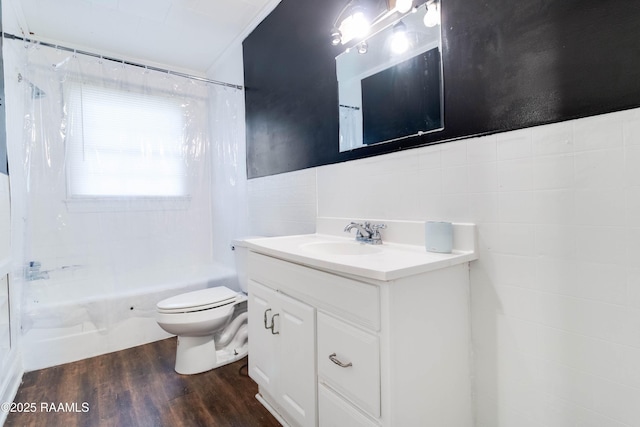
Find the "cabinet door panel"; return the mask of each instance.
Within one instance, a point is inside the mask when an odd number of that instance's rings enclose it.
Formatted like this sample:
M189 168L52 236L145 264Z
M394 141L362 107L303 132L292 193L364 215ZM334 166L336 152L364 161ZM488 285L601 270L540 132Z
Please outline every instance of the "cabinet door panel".
M276 327L279 331L280 347L280 361L281 365L279 389L278 394L281 399L281 403L290 416L301 426L316 426L316 400L315 331L315 308L288 297L280 294L279 299L280 304L279 315L276 320Z
M278 373L277 348L277 335L273 335L271 329L265 328L265 313L268 326L273 316L277 312L276 299L277 295L274 291L250 280L249 284L248 321L249 337L248 341L249 347L249 375L256 383L271 394L275 393L274 382Z

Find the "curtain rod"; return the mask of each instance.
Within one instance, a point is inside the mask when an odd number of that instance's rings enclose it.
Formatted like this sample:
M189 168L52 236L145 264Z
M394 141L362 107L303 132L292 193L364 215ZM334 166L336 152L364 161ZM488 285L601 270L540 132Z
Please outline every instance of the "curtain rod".
M7 39L17 40L32 43L36 43L44 46L98 58L124 64L156 71L203 82L243 90L243 86L209 79L157 67L132 62L125 60L109 57L94 53L67 47L59 45L21 37L3 31L2 36Z

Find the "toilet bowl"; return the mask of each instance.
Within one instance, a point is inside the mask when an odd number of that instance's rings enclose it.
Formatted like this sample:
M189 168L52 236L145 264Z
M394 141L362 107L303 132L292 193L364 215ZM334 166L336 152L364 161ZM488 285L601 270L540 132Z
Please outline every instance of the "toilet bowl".
M176 353L175 372L182 374L198 374L234 362L246 356L248 352L247 303L246 288L246 248L241 241L235 241L232 247L235 251L240 287L244 292L236 292L224 286L213 287L177 295L158 302L156 308L156 319L161 329L178 336Z

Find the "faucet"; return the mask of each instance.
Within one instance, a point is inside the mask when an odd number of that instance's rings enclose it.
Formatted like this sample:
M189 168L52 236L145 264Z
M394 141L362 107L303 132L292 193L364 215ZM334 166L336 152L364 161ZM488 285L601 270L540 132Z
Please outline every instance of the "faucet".
M382 244L382 237L379 230L387 228L385 224L373 224L373 225L368 222L360 223L352 222L344 228L344 232L350 232L354 227L357 231L356 236L356 240L363 243L372 244Z

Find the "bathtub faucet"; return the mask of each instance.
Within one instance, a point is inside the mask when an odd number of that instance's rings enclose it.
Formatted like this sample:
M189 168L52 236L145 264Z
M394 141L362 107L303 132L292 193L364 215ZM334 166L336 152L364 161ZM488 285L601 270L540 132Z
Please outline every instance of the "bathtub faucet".
M350 232L353 228L357 229L356 240L363 243L372 244L382 244L382 237L379 230L387 228L385 224L371 224L368 222L364 222L363 224L352 222L346 226L344 230L346 232Z
M30 261L25 268L25 280L30 281L44 279L49 279L48 271L40 271L41 263L37 261Z

